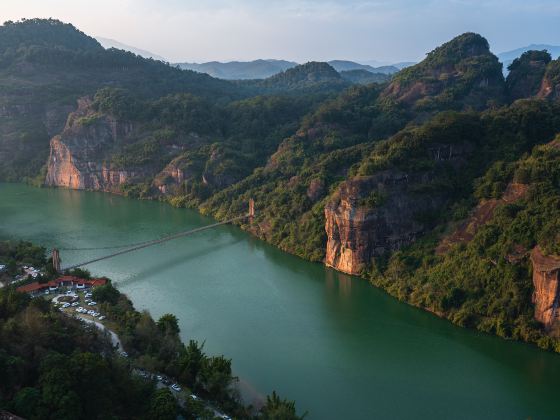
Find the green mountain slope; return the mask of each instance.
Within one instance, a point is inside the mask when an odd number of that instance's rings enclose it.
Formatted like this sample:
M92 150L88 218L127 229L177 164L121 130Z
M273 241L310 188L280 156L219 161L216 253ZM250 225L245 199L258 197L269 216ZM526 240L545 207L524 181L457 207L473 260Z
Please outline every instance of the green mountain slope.
M542 342L541 338L552 336L553 327L529 322L532 309L525 276L511 281L520 283L514 310L498 308L508 286L484 284L483 270L470 286L430 274L450 262L457 246L469 248L481 243L478 256L469 251L469 268L485 265L491 251L491 242L478 242L476 230L492 219L499 200L509 201L518 192L510 176L534 148L536 154L560 132L559 108L560 82L558 61L540 52L528 52L515 61L506 82L502 74L502 66L482 36L468 32L431 51L424 61L401 71L387 81L360 86L352 85L327 63L306 63L263 80L222 81L115 50L105 51L86 35L74 34L79 41L30 47L36 30L59 30L60 23L39 21L27 37L15 37L25 47L5 50L0 68L0 149L0 179L19 179L43 171L36 179L48 185L109 191L136 197L163 200L177 206L189 206L221 219L242 214L250 197L258 203L254 223L242 227L286 251L352 274L363 275L400 298L461 323L509 337ZM541 216L525 221L535 234L521 246L555 250L540 239ZM498 321L513 326L508 334L499 332ZM496 311L482 312L483 305L496 306ZM27 24L13 24L21 31L28 32ZM479 221L469 221L468 215L479 213ZM456 315L468 310L468 322ZM74 50L74 43L88 46ZM464 222L471 230L458 229ZM547 214L544 208L532 210Z

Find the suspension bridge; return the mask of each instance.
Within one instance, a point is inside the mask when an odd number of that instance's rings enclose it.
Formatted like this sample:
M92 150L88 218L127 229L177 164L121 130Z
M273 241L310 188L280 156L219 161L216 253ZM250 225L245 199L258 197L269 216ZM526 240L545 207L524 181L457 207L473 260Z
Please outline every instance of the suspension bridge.
M121 250L103 256L71 265L67 267L61 267L60 250L55 247L52 251L52 261L54 269L58 272L62 272L85 266L97 262L109 259L121 255L133 252L142 249L160 244L176 239L188 236L223 225L246 219L252 221L255 213L254 205L254 201L252 198L249 202L249 209L248 213L220 222L215 223L205 226L177 233L161 238L140 242L117 246L113 246L93 248L73 248L68 250L88 250L111 249L119 249Z

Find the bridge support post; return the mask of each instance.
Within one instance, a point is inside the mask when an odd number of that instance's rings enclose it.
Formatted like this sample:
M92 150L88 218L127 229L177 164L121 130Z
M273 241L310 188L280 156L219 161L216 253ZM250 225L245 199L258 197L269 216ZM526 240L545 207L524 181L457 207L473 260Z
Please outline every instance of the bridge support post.
M253 222L253 220L255 212L254 205L255 204L253 199L251 198L249 201L249 218L250 222Z
M58 273L60 272L60 258L59 251L57 248L53 248L52 253L52 262L54 270Z

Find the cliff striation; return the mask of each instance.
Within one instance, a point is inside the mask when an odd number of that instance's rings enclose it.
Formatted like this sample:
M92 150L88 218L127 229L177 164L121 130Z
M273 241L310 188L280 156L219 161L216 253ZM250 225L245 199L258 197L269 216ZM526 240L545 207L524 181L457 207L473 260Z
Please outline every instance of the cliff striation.
M535 308L535 319L543 324L548 331L553 330L558 324L560 313L559 307L560 303L560 257L556 256L547 256L543 255L542 251L538 246L533 249L531 256L531 260L533 267L533 278L534 290L532 298Z
M325 228L327 235L327 242L325 264L345 273L359 275L371 263L372 258L400 248L411 243L425 231L427 224L421 217L439 207L445 199L439 194L423 195L414 194L413 186L430 180L431 174L413 175L398 171L385 171L372 176L358 177L344 182L325 207Z
M558 59L550 62L547 66L546 71L544 75L540 89L537 95L540 98L545 98L551 100L556 100L560 98L560 59Z
M110 167L104 160L105 155L115 144L119 139L125 137L132 129L131 124L119 122L112 117L95 112L91 107L91 101L86 98L78 99L78 109L69 115L66 125L62 133L53 137L50 143L50 154L47 164L47 174L44 183L49 186L58 186L76 189L85 189L109 191L117 191L119 187L136 174L132 171L117 170Z
M506 80L506 84L510 99L513 100L532 97L538 94L542 84L543 79L547 66L551 62L551 57L549 53L545 51L527 51L513 61L509 68L509 73Z

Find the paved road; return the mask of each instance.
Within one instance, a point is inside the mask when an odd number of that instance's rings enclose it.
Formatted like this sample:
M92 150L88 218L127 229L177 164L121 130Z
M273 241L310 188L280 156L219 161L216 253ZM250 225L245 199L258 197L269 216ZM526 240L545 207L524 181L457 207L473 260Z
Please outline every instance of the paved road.
M97 328L104 332L108 332L110 334L112 343L117 349L122 349L122 344L117 334L113 331L105 327L102 323L86 318L83 316L79 314L75 315L82 320L88 323L95 324Z

